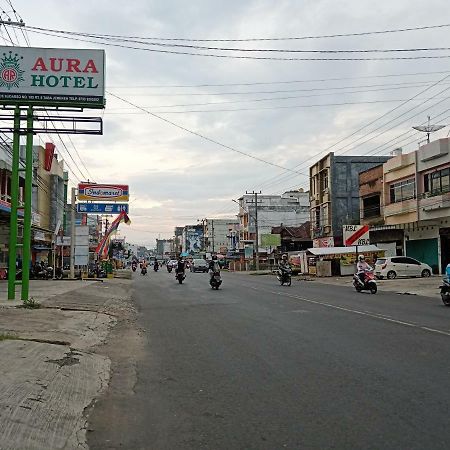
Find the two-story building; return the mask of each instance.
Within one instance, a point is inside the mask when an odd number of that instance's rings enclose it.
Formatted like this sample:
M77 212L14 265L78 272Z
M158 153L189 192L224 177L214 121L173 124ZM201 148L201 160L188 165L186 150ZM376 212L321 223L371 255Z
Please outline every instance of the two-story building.
M370 235L371 243L386 247L389 243L396 250L396 254L403 254L417 259L430 265L435 273L442 272L450 261L450 138L445 138L423 145L416 151L403 155L399 150L395 156L382 165L382 178L378 167L360 174L361 216L361 223L373 225Z

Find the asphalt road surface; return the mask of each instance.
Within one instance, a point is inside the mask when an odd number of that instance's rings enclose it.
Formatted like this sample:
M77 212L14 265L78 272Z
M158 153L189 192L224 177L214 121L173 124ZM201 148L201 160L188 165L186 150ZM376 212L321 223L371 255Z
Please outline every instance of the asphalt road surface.
M126 393L113 385L93 410L89 445L93 449L153 449L157 450L200 449L375 449L448 449L450 445L450 310L434 299L383 293L357 293L350 287L330 286L316 282L294 281L292 287L280 287L273 276L256 276L223 273L224 284L218 292L208 288L208 274L189 274L182 286L164 269L157 273L150 271L147 277L135 275L134 300L139 311L138 324L144 331L144 343L138 359L132 392ZM125 377L119 368L112 377ZM131 353L136 350L131 345L125 350Z

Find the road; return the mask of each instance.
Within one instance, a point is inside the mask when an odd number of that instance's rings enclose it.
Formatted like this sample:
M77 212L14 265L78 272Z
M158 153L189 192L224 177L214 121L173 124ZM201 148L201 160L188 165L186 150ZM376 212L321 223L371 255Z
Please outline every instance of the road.
M215 292L207 287L207 274L189 274L184 284L179 286L166 270L143 277L136 274L134 299L139 312L137 325L146 331L136 366L136 378L131 392L125 392L113 384L96 406L90 420L89 444L91 449L243 449L449 449L450 438L450 310L434 299L385 293L375 295L355 293L350 287L331 286L315 282L295 281L291 287L278 286L274 277L223 273L223 288ZM112 378L127 377L118 367Z

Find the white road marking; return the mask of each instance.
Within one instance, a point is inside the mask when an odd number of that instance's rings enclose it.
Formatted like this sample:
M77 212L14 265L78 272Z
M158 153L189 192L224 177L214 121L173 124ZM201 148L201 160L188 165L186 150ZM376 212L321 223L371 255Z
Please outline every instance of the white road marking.
M355 314L366 316L376 319L385 321L426 331L443 335L450 336L450 332L431 328L419 325L415 323L402 321L378 314L365 311L362 311L328 303L303 297L297 295L289 294L285 292L267 291L270 293L275 295L284 296L292 298L314 304ZM251 286L250 288L257 291L263 291L268 292L264 290Z

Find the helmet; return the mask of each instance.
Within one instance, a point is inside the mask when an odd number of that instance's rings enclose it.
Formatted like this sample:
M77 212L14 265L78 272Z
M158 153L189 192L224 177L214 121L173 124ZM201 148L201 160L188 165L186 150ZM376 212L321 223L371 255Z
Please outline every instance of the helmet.
M361 261L365 259L365 256L362 254L361 253L358 257L358 260Z
M287 254L283 254L282 257L283 261L284 260L288 259L288 255Z

